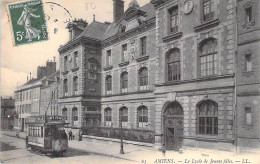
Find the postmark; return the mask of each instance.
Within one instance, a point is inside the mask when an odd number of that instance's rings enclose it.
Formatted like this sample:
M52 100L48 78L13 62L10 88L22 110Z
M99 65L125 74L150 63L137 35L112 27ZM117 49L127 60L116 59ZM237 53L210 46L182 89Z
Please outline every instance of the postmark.
M9 18L12 31L14 44L15 46L46 40L48 40L48 37L46 23L45 21L43 8L41 0L30 0L32 1L27 1L12 3L8 4Z

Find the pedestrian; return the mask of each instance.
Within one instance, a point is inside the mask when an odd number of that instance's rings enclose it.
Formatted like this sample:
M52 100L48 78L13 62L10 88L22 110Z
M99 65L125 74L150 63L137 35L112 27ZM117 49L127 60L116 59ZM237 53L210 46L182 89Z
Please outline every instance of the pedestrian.
M71 129L69 132L69 140L72 140L72 134L73 136Z

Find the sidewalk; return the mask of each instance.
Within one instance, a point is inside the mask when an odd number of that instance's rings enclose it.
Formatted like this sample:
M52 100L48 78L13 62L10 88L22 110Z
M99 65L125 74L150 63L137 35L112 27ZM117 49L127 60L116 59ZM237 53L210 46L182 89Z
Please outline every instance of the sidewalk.
M189 163L197 163L206 163L203 161L208 160L207 164L212 160L221 160L225 161L232 160L234 164L236 161L240 161L241 164L243 159L247 159L253 164L260 164L259 154L241 154L237 155L233 152L219 151L215 150L192 148L183 148L182 152L172 151L167 151L163 155L163 153L153 148L129 144L124 144L124 154L120 154L120 143L107 141L109 142L105 143L105 144L96 140L85 140L81 141L73 140L68 142L71 149L77 149L77 150L94 154L99 155L107 156L127 160L131 163L141 163L145 164L152 163L173 163L173 160L177 164L187 163L187 159L191 161ZM6 135L11 136L15 136L15 131L0 131L0 133ZM24 133L20 133L20 139L25 137Z

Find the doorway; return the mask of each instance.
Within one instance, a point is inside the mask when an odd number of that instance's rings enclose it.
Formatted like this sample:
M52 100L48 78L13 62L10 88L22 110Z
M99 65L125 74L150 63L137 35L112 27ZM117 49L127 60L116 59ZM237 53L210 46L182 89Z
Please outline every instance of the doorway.
M165 149L168 150L178 150L182 147L183 139L183 129L184 131L183 124L183 110L179 103L177 102L172 102L174 103L170 103L166 108L163 114L163 119L164 119L163 123L164 127L164 141Z

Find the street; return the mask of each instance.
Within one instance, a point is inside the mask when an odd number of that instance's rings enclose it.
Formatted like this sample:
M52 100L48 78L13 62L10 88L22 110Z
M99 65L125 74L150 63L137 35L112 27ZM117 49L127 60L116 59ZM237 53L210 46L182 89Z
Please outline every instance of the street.
M135 163L133 162L121 159L113 158L105 156L91 154L87 152L83 152L78 150L73 149L69 149L67 153L62 156L58 157L53 157L38 153L35 152L31 152L25 148L25 141L21 139L7 136L5 135L0 134L0 163L17 163L22 164L20 163L28 164L32 163L33 164L38 163L36 164L43 163L68 164L75 163L96 164L111 163L116 164Z

